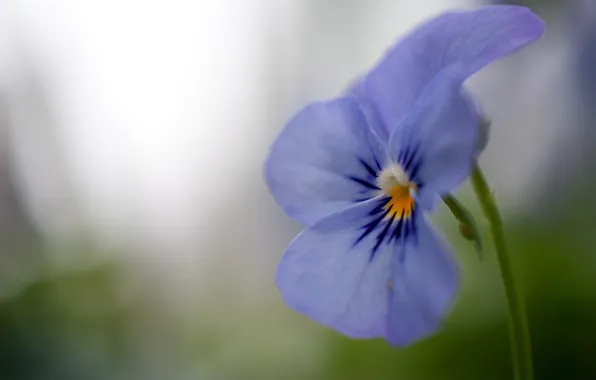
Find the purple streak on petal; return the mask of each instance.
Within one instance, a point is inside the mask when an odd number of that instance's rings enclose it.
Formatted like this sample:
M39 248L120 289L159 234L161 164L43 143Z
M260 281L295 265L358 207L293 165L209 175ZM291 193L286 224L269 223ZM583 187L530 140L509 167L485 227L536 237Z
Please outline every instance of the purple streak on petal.
M429 21L412 32L392 48L375 68L354 87L353 91L361 100L370 120L377 120L377 134L382 138L390 135L391 131L406 113L413 103L436 74L451 65L457 63L462 65L464 79L473 74L489 63L522 47L538 39L544 33L545 27L543 21L526 8L514 6L487 6L474 11L447 13Z
M418 236L417 241L407 240L400 253L403 257L396 255L393 260L391 277L392 289L389 295L390 308L387 318L387 341L393 346L406 346L430 335L438 329L443 319L448 313L459 286L459 271L446 245L424 218L419 216L416 221L415 226Z
M367 124L365 117L356 101L351 96L330 101L313 103L307 106L288 122L284 129L273 145L265 164L265 173L268 186L278 203L291 217L307 225L363 199L369 199L377 194L376 178L373 172L378 172L387 159L385 150Z

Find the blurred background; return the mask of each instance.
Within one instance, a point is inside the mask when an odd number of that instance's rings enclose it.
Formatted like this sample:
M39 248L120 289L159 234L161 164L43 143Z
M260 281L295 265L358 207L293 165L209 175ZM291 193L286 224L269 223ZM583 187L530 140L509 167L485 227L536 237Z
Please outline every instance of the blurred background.
M137 379L511 379L505 304L494 254L487 239L485 258L480 262L471 245L459 236L452 216L442 208L434 219L453 246L463 269L463 289L453 312L439 333L405 350L390 349L382 340L351 341L284 307L273 283L276 264L288 242L302 228L284 215L267 192L261 168L269 146L286 121L305 102L336 96L357 76L370 68L399 36L423 20L450 8L469 8L491 2L467 0L204 0L0 0L0 379L54 380ZM507 234L528 305L537 379L596 379L596 235L592 232L596 213L596 126L596 2L592 0L508 1L529 6L547 22L548 34L537 44L490 66L467 82L493 122L491 141L481 160L505 216ZM458 196L480 218L478 207L467 184Z

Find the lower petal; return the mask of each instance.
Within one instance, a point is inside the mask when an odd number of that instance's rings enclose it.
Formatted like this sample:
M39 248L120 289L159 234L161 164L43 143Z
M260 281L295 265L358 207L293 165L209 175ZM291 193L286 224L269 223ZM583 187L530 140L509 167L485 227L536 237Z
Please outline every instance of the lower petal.
M395 255L392 265L392 288L389 298L390 307L387 322L388 328L387 341L394 346L405 346L430 335L439 328L444 316L448 313L459 285L459 271L446 244L437 234L424 218L420 217L417 221L417 239L407 241L399 254Z
M292 241L283 256L277 269L276 282L284 301L291 307L320 323L329 326L346 335L356 338L370 338L386 335L389 290L388 285L391 273L391 265L396 245L382 239L379 245L379 234L385 230L386 224L379 224L377 228L363 235L363 230L368 232L371 219L377 216L375 212L382 201L377 198L353 206L319 221L304 231Z

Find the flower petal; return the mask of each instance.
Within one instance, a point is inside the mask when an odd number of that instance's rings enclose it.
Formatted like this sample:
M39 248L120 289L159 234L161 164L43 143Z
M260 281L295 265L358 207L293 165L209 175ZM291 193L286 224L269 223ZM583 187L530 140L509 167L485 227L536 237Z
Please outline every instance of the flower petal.
M440 72L424 91L405 118L397 126L390 137L389 148L389 156L401 165L412 180L418 184L420 201L422 208L429 209L430 200L438 195L449 192L457 186L468 176L477 147L479 132L479 120L477 114L460 92L463 78L461 65L454 65Z
M544 22L525 7L497 5L483 7L474 11L450 12L433 19L416 29L393 47L382 60L353 90L363 103L363 107L369 111L374 109L388 135L399 120L406 114L408 110L434 76L445 68L455 63L462 64L464 79L473 74L489 63L522 47L538 39L544 32Z
M393 346L406 346L431 334L439 328L444 316L448 313L459 285L459 271L445 243L423 217L419 217L416 222L417 239L411 239L402 247L403 251L393 257L392 288L390 296L390 305L387 323L388 323L387 341Z
M362 111L353 97L344 97L332 101L312 103L299 112L286 126L272 147L265 164L266 178L270 190L279 204L291 217L307 225L353 204L377 195L376 176L387 159L384 149L370 128Z
M282 257L277 270L276 283L285 302L291 307L320 323L331 327L350 337L359 338L370 338L386 335L389 293L388 282L391 275L391 265L395 250L395 241L390 241L389 234L382 231L392 231L379 213L386 201L376 198L353 206L343 211L324 218L304 231L293 240ZM381 223L373 224L379 215ZM396 221L389 226L397 227Z

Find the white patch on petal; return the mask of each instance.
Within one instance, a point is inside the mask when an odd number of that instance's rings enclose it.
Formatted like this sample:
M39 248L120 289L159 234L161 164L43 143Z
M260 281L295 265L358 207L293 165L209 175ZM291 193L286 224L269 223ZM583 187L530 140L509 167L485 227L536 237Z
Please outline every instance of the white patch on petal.
M389 166L382 170L382 171L377 178L377 186L387 194L397 185L406 186L410 184L410 180L408 176L401 166L394 163Z

